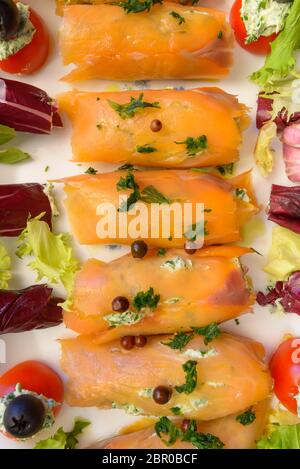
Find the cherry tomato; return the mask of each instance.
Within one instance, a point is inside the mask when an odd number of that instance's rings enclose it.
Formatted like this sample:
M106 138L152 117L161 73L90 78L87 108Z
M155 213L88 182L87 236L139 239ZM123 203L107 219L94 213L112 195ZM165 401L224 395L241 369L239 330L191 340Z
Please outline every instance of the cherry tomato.
M25 389L36 393L41 394L50 399L53 399L62 404L64 392L63 382L56 372L46 365L40 362L31 360L33 361L26 361L19 364L9 370L0 377L0 398L15 390L15 386L19 383ZM60 409L60 404L52 409L55 416Z
M274 386L274 392L281 403L290 411L297 414L297 402L294 396L298 394L299 390L298 387L300 384L300 337L295 337L282 342L273 355L270 362L270 370L275 383Z
M230 16L230 23L233 30L236 40L242 48L252 53L260 55L267 55L271 50L270 44L276 37L278 33L274 33L269 36L260 36L258 40L254 41L249 44L246 44L245 41L247 34L245 26L240 13L241 8L242 4L242 0L236 0L233 5L231 9Z
M39 15L35 11L30 8L30 14L29 18L36 30L36 31L31 42L15 54L0 62L0 69L6 72L14 74L30 74L38 70L45 62L47 58L49 50L49 34L43 21Z

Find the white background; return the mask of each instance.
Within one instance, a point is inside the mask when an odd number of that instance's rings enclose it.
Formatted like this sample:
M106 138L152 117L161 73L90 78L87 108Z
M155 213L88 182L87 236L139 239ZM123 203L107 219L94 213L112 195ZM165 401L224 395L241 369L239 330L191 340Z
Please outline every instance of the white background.
M70 129L65 118L65 128L54 130L51 136L38 136L20 133L14 143L32 155L32 161L12 166L0 165L0 183L43 182L50 179L84 172L88 165L80 167L71 162ZM46 330L29 332L19 334L7 334L0 338L5 341L7 354L5 364L0 364L0 373L18 363L27 359L40 360L48 364L61 374L59 366L59 345L55 340L72 334L62 326ZM246 130L238 171L254 167L252 154L257 134L254 123L257 88L247 77L262 64L262 58L255 57L236 46L235 51L235 61L229 77L218 84L227 91L237 95L240 100L252 108L252 125ZM273 315L266 309L255 306L253 314L248 314L241 317L239 327L232 320L223 327L237 334L246 335L264 343L268 355L272 352L285 333L300 335L300 317L290 314L280 317ZM26 0L30 5L43 17L50 31L52 39L52 48L47 64L37 74L19 79L42 88L54 97L60 92L69 88L58 79L67 72L62 65L58 48L58 31L60 20L55 14L55 0ZM95 408L70 408L65 403L53 428L38 435L38 440L43 439L54 432L62 424L66 430L71 428L75 416L86 417L92 421L92 425L86 429L81 440L82 446L115 433L121 427L134 421L135 419L118 410L101 411ZM265 221L265 208L269 197L271 183L291 185L285 175L281 154L278 147L274 174L267 180L262 178L254 168L253 172L256 194L262 207L261 216ZM267 258L256 255L246 255L243 261L249 266L256 290L264 289L267 279L262 270ZM21 262L13 255L13 277L10 288L23 288L34 283L34 275L26 266L26 262ZM255 249L265 256L269 245L272 223L267 222L263 234L253 242L249 239ZM76 84L77 89L88 90L113 90L118 83L94 82ZM74 245L77 253L82 259L88 257L88 253L107 259L107 252L104 248L90 250ZM30 448L34 442L18 443L0 436L0 448ZM232 0L200 0L200 3L229 11ZM70 230L64 216L60 216L55 226L55 230ZM7 238L3 240L12 254L15 250L15 240ZM152 88L182 84L178 82L159 83L151 83ZM185 82L185 87L191 87L210 84L196 81ZM62 213L63 191L58 188L56 193ZM96 168L105 172L110 169L109 165L92 164ZM47 165L51 168L46 174L44 170Z

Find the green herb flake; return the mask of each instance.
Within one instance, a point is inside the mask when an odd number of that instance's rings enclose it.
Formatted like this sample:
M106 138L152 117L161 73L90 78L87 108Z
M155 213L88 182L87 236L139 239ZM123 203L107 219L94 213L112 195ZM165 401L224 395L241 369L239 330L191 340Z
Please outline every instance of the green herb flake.
M138 170L134 167L135 166L129 163L126 163L124 164L118 168L118 171L125 170L131 171Z
M152 7L156 4L162 4L162 0L126 0L128 1L117 2L113 2L110 4L115 5L122 7L125 10L126 14L133 13L138 13L142 12L147 11L149 12Z
M121 206L118 210L122 212L128 211L132 205L139 201L147 203L154 203L163 204L165 203L170 204L171 200L160 192L153 186L147 186L140 192L139 186L136 182L134 176L130 169L126 176L121 176L121 177L116 186L118 191L130 189L133 190L128 199L123 202Z
M194 156L204 151L208 147L206 135L202 135L196 138L192 137L187 137L187 139L183 141L179 142L175 141L174 143L175 143L179 145L184 145L186 146L187 154L190 156Z
M149 102L143 101L144 94L142 93L138 96L138 100L132 97L130 98L130 102L126 104L121 104L108 100L109 105L117 112L122 119L133 118L138 110L140 109L151 108L160 108L160 106L159 102L155 102L151 103Z
M174 406L176 407L173 407L170 409L173 414L177 416L180 415L182 415L182 412L180 407L178 406Z
M179 25L183 24L184 22L185 24L185 18L179 14L179 13L175 11L172 11L168 14L177 20Z
M231 163L220 166L217 166L217 169L222 176L228 175L232 175L234 170L234 163Z
M158 150L154 147L149 145L143 145L139 146L139 144L136 148L136 151L139 153L152 153L157 151Z
M162 344L167 346L173 349L181 351L192 339L193 338L193 334L188 334L182 331L180 331L175 334L169 342L162 342Z
M221 335L221 331L217 323L215 322L214 322L204 327L199 328L197 327L192 327L192 330L195 334L204 336L204 344L207 345L214 339L220 336Z
M166 255L167 249L165 248L159 248L156 255L160 257L162 257Z
M191 420L188 428L186 432L184 432L179 428L167 417L161 417L155 425L155 429L156 433L161 440L168 446L172 446L177 440L182 441L190 442L194 446L199 449L221 449L224 447L224 443L217 437L209 433L203 433L197 431L197 424L195 420ZM168 435L169 439L163 439L161 435Z
M190 360L183 364L182 367L185 373L185 382L184 384L179 386L175 386L175 390L179 393L191 394L195 389L197 384L197 361L191 360Z
M236 418L236 422L237 420L241 425L246 426L251 424L255 421L256 417L255 413L252 411L252 407L251 407L243 413L238 415Z
M223 37L223 32L220 30L218 33L217 37L218 39L222 39Z
M167 197L157 190L154 186L151 185L146 187L142 190L140 200L146 203L169 204L171 204L172 200Z
M98 172L99 171L93 168L94 167L89 167L85 172L85 174L94 175L96 175Z
M44 169L44 172L48 172L50 168L48 164Z
M189 426L187 430L183 435L182 441L186 441L191 443L194 446L199 449L222 449L224 446L224 444L219 438L212 434L208 433L197 432L197 424L196 420L190 420Z
M167 417L161 417L157 423L155 425L155 429L156 433L161 440L167 445L165 446L170 446L174 444L177 440L182 438L182 433L181 429L175 426L171 420ZM162 435L168 435L169 439L164 439L163 440Z
M147 291L143 292L143 291L137 293L134 298L132 304L134 308L138 311L140 311L145 308L148 308L152 310L156 309L157 306L160 299L160 295L154 293L154 290L151 286Z
M103 126L102 124L98 123L97 125L96 123L96 128L99 130L101 130Z

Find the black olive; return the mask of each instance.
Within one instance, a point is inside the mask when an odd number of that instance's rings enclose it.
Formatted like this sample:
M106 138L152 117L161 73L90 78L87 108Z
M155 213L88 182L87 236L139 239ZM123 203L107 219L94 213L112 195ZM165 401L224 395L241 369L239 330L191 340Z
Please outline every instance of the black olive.
M141 240L137 240L139 241L134 241L131 245L131 252L133 257L136 258L142 258L147 254L148 248L147 244L143 241Z
M124 312L128 310L129 306L129 302L127 298L122 296L116 296L112 302L112 307L113 311L118 312Z
M20 18L21 18L19 10L16 5L12 0L0 0L0 39L4 40L14 36L17 32L19 28L20 24Z
M6 432L15 437L21 439L30 437L34 435L42 429L44 423L46 412L45 406L39 398L29 394L24 394L19 396L18 396L11 401L6 408L4 414L3 421Z

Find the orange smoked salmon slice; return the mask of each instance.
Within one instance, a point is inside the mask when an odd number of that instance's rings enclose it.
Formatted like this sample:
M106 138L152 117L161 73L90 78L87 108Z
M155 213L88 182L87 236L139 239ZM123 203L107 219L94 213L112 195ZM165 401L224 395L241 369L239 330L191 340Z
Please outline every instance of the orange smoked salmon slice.
M256 441L260 439L266 425L269 407L269 401L265 400L253 406L252 411L255 415L255 421L249 425L241 425L237 419L240 414L236 414L207 422L197 421L197 432L209 433L219 438L224 444L224 449L252 449L256 448ZM149 422L148 425L135 431L127 432L106 440L97 442L89 447L91 449L167 449L166 444L157 436L153 423L150 427ZM191 443L178 440L175 444L167 447L170 449L196 449ZM176 421L176 425L180 425L181 421ZM134 425L138 426L139 421Z
M272 388L272 380L267 367L263 362L264 350L262 345L251 340L223 333L206 346L201 335L196 336L181 352L164 345L172 336L150 336L145 347L126 350L121 347L119 340L102 345L96 344L90 336L80 336L74 339L61 340L62 353L61 366L68 379L66 394L67 403L72 406L86 407L93 406L101 408L122 408L132 412L155 416L173 416L172 407L179 407L182 417L203 420L212 420L242 411L252 405L267 398ZM185 383L185 373L182 366L192 357L197 375L196 386L189 394L177 392L174 386L180 386ZM152 390L158 386L168 386L172 391L171 399L165 404L157 404L152 397Z
M73 125L72 143L73 161L86 162L98 161L113 163L122 163L127 162L145 166L180 168L202 167L227 164L238 160L240 146L243 132L248 123L246 107L233 96L215 87L186 90L143 90L143 102L156 103L159 107L150 107L137 109L133 117L123 118L109 103L128 104L132 98L139 100L141 91L107 92L89 92L71 91L59 95L59 104L61 112L66 112ZM207 136L207 147L192 155L184 142L191 137L196 139L203 135ZM151 123L158 119L162 124L161 130L157 132L151 131ZM151 153L141 152L147 146L153 148Z
M251 250L235 246L223 247L219 246L200 250L191 256L183 250L169 249L164 256L158 256L156 250L152 250L142 259L135 259L130 254L107 264L95 259L88 260L77 275L75 281L73 306L70 311L66 311L64 317L66 326L81 334L97 333L97 343L104 343L128 335L172 333L180 330L189 331L192 326L201 327L214 322L222 322L237 316L249 309L255 300L255 296L239 262L239 257ZM132 304L134 296L141 291L147 291L151 286L160 297L159 303L154 311L144 311L139 322L121 321L115 328L110 327L111 314L116 320L118 315L113 314L112 301L119 296L127 298L130 304L129 309L134 311Z
M199 78L216 79L227 75L232 61L232 51L233 41L230 27L226 21L225 14L217 10L185 5L176 5L176 12L186 19L181 25L170 13L174 10L174 3L165 2L161 5L155 5L151 10L135 14L127 14L122 7L114 5L73 5L65 7L60 36L60 46L64 65L74 64L76 68L63 79L70 81L83 80L96 78L126 80L162 79L201 79Z
M67 195L66 206L73 233L81 244L131 244L133 240L141 237L151 245L159 247L183 247L189 236L184 227L184 215L181 220L168 215L167 210L177 207L180 213L184 213L184 203L190 203L195 223L200 222L196 217L197 203L202 203L204 211L201 216L204 217L205 225L204 245L231 243L240 239L240 229L258 210L252 189L250 172L230 179L224 179L207 173L188 170L152 170L150 171L133 171L132 173L140 191L153 188L170 201L170 205L164 203L158 206L162 210L156 217L151 215L152 203L143 203L141 208L138 202L134 208L125 213L116 211L123 205L119 198L133 193L130 189L118 191L117 185L121 177L125 178L128 173L124 171L116 171L111 173L92 175L80 175L59 180L65 184L65 191ZM102 215L99 210L100 204L110 204L107 208L115 208L115 213L112 222L116 221L115 231L105 230L106 222L106 214ZM166 219L170 220L170 231L168 232L165 222ZM245 201L241 199L237 187L246 197ZM101 205L101 210L107 206ZM137 218L139 222L136 228ZM139 232L141 225L143 229Z

